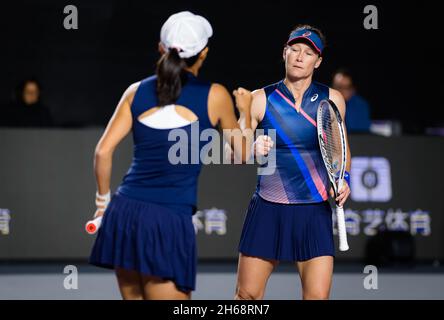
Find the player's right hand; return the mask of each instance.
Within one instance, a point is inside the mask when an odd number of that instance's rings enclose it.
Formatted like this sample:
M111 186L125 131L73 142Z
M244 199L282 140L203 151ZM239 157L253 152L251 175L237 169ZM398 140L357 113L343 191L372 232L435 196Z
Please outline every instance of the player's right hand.
M333 198L335 197L335 193L333 187L330 187L329 193L332 199Z
M98 217L103 216L105 211L100 209L98 209L95 211L94 218L94 219Z
M96 196L95 203L97 208L95 214L94 213L94 218L96 218L102 216L103 216L104 213L110 201L111 195L111 191L108 191L106 194L102 195L101 195L97 192L96 191Z
M257 156L266 156L274 145L274 143L270 136L264 135L259 135L254 143L254 154Z

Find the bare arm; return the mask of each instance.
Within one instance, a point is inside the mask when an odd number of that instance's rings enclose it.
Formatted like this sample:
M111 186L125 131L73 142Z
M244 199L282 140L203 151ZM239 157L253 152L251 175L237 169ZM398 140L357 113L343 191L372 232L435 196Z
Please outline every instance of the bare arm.
M236 90L235 95L238 102L237 106L240 112L240 117L245 120L246 124L244 128L241 128L238 123L234 111L234 107L232 99L229 93L225 87L219 84L213 84L210 90L209 97L209 114L211 122L214 124L218 123L220 128L224 131L224 136L228 141L237 158L245 162L248 160L250 152L251 142L253 138L253 133L251 129L250 110L251 99L250 94L247 90L243 89Z
M263 89L259 89L252 92L252 100L250 112L250 120L251 130L255 131L259 123L263 119L265 111L266 99L265 91ZM248 119L242 113L238 121L241 128L245 128Z
M95 149L94 162L94 169L98 193L102 195L107 193L110 189L110 185L112 164L112 158L115 148L130 131L132 126L132 117L130 107L135 93L138 87L139 83L135 83L128 88L124 93L117 106L114 113L107 126Z
M251 106L251 127L254 132L258 125L262 120L265 114L266 106L266 95L264 89L259 89L252 92L253 99ZM265 135L261 135L256 138L256 140L253 146L254 152L255 157L260 156L266 156L274 145L274 141L269 136ZM244 129L245 125L246 119L241 117L239 120L240 127Z

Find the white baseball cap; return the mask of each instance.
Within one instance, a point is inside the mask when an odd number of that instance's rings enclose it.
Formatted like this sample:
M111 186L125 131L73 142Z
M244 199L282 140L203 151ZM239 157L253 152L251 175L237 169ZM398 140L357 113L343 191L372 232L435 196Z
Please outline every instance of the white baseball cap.
M184 11L171 15L163 25L161 29L160 38L161 42L166 49L176 48L179 52L179 56L182 58L188 58L194 56L204 49L213 33L212 27L208 20L201 16L192 13L188 11Z

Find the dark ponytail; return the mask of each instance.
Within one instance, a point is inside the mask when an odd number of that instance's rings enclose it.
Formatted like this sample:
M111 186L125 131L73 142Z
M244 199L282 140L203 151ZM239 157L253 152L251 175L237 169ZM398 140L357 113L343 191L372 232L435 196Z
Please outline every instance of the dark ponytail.
M159 106L163 106L175 103L181 94L182 88L185 84L187 79L185 67L186 68L193 65L197 61L199 54L186 59L181 59L177 50L173 48L164 54L162 56L157 63L157 67L156 71L157 77L157 93Z

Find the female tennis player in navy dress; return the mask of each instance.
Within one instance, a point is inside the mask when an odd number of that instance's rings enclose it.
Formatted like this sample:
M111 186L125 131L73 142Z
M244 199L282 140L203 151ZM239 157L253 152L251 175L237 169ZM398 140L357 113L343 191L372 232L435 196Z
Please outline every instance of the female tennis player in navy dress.
M95 216L104 215L89 261L92 265L115 269L120 291L124 299L188 299L195 288L197 263L195 236L192 218L196 205L197 181L202 162L197 164L175 163L169 160L169 150L178 141L169 141L169 134L178 128L190 138L192 129L201 131L218 125L224 129L239 128L230 94L222 85L205 82L196 76L208 52L207 42L212 33L212 27L206 19L188 12L181 12L171 16L162 27L159 48L162 55L158 63L156 75L132 85L127 89L96 148L95 157L95 171L98 189L96 196L98 207ZM134 142L134 155L132 164L116 192L110 197L110 181L113 151L131 129ZM250 114L251 95L247 94L241 88L234 92L240 113ZM197 151L200 155L201 144L197 145L188 139L186 145L189 155ZM245 160L245 152L234 145L235 152Z
M328 194L332 194L327 173L319 149L316 126L316 112L320 101L329 97L337 106L345 119L345 101L339 92L312 80L314 70L320 66L325 41L322 33L316 28L306 25L300 25L292 31L283 52L286 71L285 79L254 92L251 113L252 129L264 129L265 135L258 137L255 143L256 155L266 155L273 147L276 157L274 174L258 176L258 184L247 211L239 246L239 259L236 299L263 299L267 281L274 267L281 261L295 261L301 279L303 299L328 299L330 291L335 253L332 224L332 212L328 202ZM349 186L345 183L336 200L342 205L350 194ZM275 129L276 141L272 141L266 131ZM348 149L348 160L351 155ZM346 169L350 169L350 161Z

